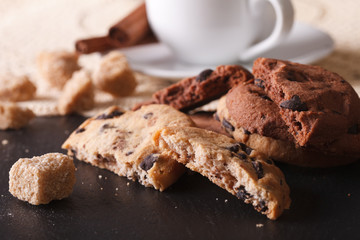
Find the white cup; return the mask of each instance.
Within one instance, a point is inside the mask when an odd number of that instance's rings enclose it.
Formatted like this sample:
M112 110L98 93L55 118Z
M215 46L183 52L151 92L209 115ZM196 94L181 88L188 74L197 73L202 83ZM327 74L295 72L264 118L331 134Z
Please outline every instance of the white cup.
M146 7L149 23L159 40L167 45L178 59L184 62L195 64L224 64L242 61L249 61L260 56L264 52L274 47L283 39L288 35L293 24L294 14L292 5L290 0L146 0ZM259 38L263 37L264 33L269 33L267 37L259 42Z

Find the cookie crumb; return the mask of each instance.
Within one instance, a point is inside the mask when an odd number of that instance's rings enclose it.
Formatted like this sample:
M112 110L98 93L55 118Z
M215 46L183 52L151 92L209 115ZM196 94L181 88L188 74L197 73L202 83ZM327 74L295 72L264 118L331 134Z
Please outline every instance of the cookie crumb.
M118 196L117 192L116 194L115 192L114 196Z
M29 149L25 149L25 153L29 153Z
M10 142L6 139L4 139L3 141L2 139L2 143L1 141L2 145L4 145L4 146L8 144Z
M129 184L131 183L127 182L127 186L131 185Z
M107 177L103 178L106 180L107 180Z
M257 226L255 227L260 228L264 226L265 225L260 223L255 225Z
M176 209L177 209L177 206L173 207Z
M120 189L116 188L115 190L118 191Z
M229 201L226 199L223 201L226 203Z
M102 179L102 175L98 175L98 178L101 179Z
M103 189L101 186L100 190L102 191Z
M216 202L217 201L220 199L216 198Z

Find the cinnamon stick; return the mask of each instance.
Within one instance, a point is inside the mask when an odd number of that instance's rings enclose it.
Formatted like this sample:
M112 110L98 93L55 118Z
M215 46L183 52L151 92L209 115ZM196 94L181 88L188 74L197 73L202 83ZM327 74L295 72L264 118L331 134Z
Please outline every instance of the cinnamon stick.
M147 19L145 3L143 3L133 11L127 16L114 25L109 29L108 36L112 39L119 45L119 47L129 46L133 45L138 42L145 37L145 35L149 33L150 29L149 24Z
M143 3L128 15L110 28L107 36L95 37L93 38L83 39L76 41L75 46L76 51L81 54L87 54L95 52L102 52L120 48L149 43L157 42L156 36L155 36L150 27L147 20L145 3Z
M111 50L115 48L116 48L116 44L107 36L102 36L104 37L97 37L85 39L82 39L75 42L75 48L78 53L85 54L89 54L95 52L102 52Z

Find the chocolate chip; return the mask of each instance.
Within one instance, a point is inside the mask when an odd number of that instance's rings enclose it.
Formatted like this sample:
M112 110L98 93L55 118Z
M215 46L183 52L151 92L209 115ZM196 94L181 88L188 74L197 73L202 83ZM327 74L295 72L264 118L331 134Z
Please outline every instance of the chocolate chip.
M72 155L76 157L77 151L75 149L71 149L71 153L74 154Z
M265 160L266 162L267 163L271 165L273 164L273 161L271 159L267 159Z
M237 153L237 155L236 156L243 160L246 160L247 158L247 156L245 154L241 153Z
M250 155L253 149L249 147L243 143L239 143L242 150L243 151L247 154Z
M251 196L245 189L245 187L241 185L237 193L236 192L236 197L242 200L245 200L250 198Z
M144 115L143 116L144 119L148 119L154 115L152 114L154 113L150 112L148 113L147 113Z
M134 151L130 151L126 153L125 152L125 156L128 156L134 153Z
M267 208L265 201L262 200L262 202L261 200L256 208L261 212L264 212L268 210L268 206Z
M280 107L287 109L289 109L293 111L307 111L308 109L308 108L306 104L307 103L301 102L299 95L295 95L291 98L293 99L287 100L285 101L280 103Z
M100 132L102 132L107 129L109 129L116 128L116 127L106 123L102 125L100 129Z
M274 102L271 100L273 99L271 99L267 96L265 95L261 95L260 97L268 101Z
M252 161L252 163L251 161L252 165L256 172L258 177L258 179L260 179L264 177L263 167L261 163L257 161Z
M213 116L216 121L220 121L220 120L219 116L216 112Z
M222 124L225 128L231 131L234 131L235 129L235 127L229 122L227 120L223 119Z
M358 124L356 124L352 126L348 129L347 133L350 134L358 134L359 132Z
M120 116L124 113L123 112L116 110L114 110L114 111L108 114L102 114L95 118L97 120L105 119L109 119Z
M140 168L146 171L147 171L152 168L153 164L159 159L159 154L151 154L147 156L146 156L140 164Z
M232 152L237 153L238 152L240 148L239 144L235 143L237 144L230 145L232 146L225 148Z
M347 82L343 79L339 82L343 83Z
M255 85L259 87L264 89L265 88L264 81L261 79L255 79L254 82Z
M245 134L248 135L252 134L251 133L251 132L245 129L243 129Z
M77 134L85 131L85 128L79 128L75 130L76 135Z
M207 69L203 71L196 77L196 81L199 82L201 82L207 80L207 79L211 74L214 71L210 69Z

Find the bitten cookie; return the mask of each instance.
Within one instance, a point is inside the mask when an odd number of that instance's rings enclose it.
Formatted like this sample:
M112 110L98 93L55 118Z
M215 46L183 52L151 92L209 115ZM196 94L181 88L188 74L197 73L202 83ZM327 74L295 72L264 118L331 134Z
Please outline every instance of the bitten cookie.
M75 155L77 159L90 163L95 166L107 169L117 174L139 182L147 187L151 186L162 191L176 181L184 172L184 166L173 159L163 155L152 143L151 136L157 129L167 126L178 126L180 127L191 126L195 125L189 117L167 105L150 105L145 106L138 110L125 112L121 109L115 106L109 108L104 112L94 117L87 120L76 129L65 142L61 147L67 149L69 155Z
M0 101L22 101L29 100L34 98L36 93L36 87L29 79L26 75L20 76L15 76L11 74L7 74L5 75L1 75L0 78Z
M153 94L152 101L154 103L167 104L181 111L187 111L203 105L224 95L229 89L238 84L253 79L252 74L244 68L238 65L220 65L215 70L207 69L203 71L196 76L184 79L164 89L158 91Z
M94 82L95 86L101 90L109 93L116 97L120 97L127 96L131 95L135 90L137 83L133 72L130 68L127 61L126 56L117 51L113 51L106 55L101 61L98 67L94 73Z
M291 201L289 195L290 190L280 169L276 167L272 161L263 159L259 154L245 145L237 142L233 139L217 133L197 128L189 127L167 127L160 130L154 134L153 140L162 152L182 163L187 167L207 177L214 183L241 199L246 203L252 204L256 210L264 214L271 219L276 219L281 215L284 209L288 209Z
M78 64L78 57L75 53L71 52L63 51L46 51L40 53L37 57L37 65L38 71L42 78L47 81L50 86L55 88L62 89L65 84L71 77L74 72L80 69L80 67Z
M32 120L35 116L35 115L30 109L19 107L16 103L6 102L0 102L0 128L1 130L10 129L18 129L23 127L28 124L30 120Z
M66 83L58 101L58 105L57 106L59 113L63 115L81 111L84 110L88 110L94 107L95 103L94 98L94 90L91 77L89 73L84 70L79 71L74 73L71 79Z
M360 113L360 100L354 89L341 77L337 74L326 70L320 67L299 64L275 59L259 58L254 62L253 69L253 73L255 77L261 84L265 91L278 107L281 116L288 128L289 133L293 136L296 142L299 146L312 147L327 153L339 154L349 156L359 156L360 137L359 133Z
M20 158L11 168L9 175L9 190L11 194L21 200L26 201L33 205L46 204L53 200L59 200L68 197L71 193L76 180L75 177L75 167L72 158L60 153L49 153L44 155L31 158Z

